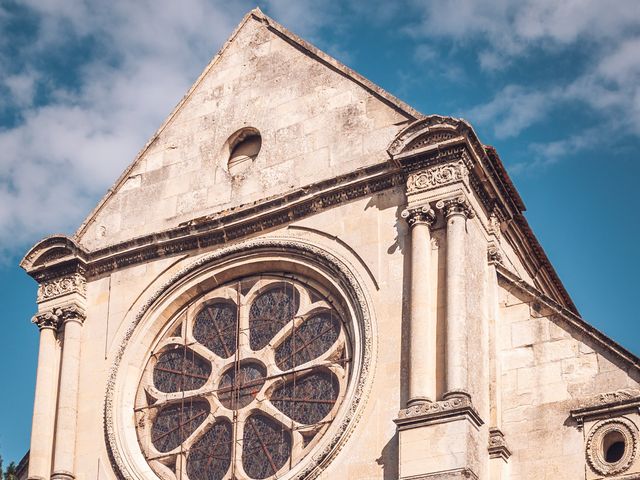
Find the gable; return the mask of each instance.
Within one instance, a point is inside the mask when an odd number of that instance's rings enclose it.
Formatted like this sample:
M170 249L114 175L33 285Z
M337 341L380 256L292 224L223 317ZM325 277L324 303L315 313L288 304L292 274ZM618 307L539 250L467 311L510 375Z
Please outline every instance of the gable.
M83 247L91 250L170 228L198 217L212 214L284 193L296 187L331 178L388 159L385 148L406 122L415 119L419 114L337 62L291 34L257 10L248 14L227 43L213 60L181 103L75 235ZM245 126L256 129L262 137L261 150L249 169L235 176L228 172L229 138Z

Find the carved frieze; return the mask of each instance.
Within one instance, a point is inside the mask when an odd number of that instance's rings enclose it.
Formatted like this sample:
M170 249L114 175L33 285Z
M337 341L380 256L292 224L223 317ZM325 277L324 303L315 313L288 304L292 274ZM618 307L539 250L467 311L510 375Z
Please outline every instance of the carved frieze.
M84 297L86 296L86 281L83 275L79 273L75 273L70 275L46 281L39 285L37 297L37 301L40 302L67 295L74 293L77 293Z
M431 189L460 181L466 181L468 177L468 170L463 161L456 162L433 166L427 169L416 172L409 175L407 181L407 193L411 194Z
M435 212L428 206L422 206L420 207L408 208L402 211L401 217L406 220L410 227L412 227L418 224L427 224L428 226L432 226L436 219Z

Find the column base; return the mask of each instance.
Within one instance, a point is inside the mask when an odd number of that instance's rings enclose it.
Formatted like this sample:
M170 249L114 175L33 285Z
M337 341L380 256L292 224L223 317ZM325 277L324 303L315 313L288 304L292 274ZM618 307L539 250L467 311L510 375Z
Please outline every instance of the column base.
M57 471L52 474L51 479L52 480L74 480L75 478L74 474L70 472L64 471Z
M427 397L414 397L407 401L407 407L412 407L417 405L421 405L431 403L433 403L433 400Z
M486 437L481 435L480 428L484 423L475 409L468 395L455 395L441 401L411 406L400 411L396 420L399 437L399 479L404 480L438 480L467 478L477 480L483 467L479 464L481 450L486 451Z

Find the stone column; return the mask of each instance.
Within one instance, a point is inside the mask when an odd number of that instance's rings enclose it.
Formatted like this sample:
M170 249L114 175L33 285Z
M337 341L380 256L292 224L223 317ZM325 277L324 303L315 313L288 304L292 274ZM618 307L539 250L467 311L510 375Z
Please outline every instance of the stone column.
M74 471L76 432L76 422L78 406L78 391L80 360L80 350L82 326L84 319L84 312L74 304L59 309L59 315L64 326L62 353L55 439L54 468L52 479L57 480L69 480L74 479Z
M56 333L59 322L59 317L50 311L39 313L33 317L32 322L37 325L40 331L40 337L35 392L29 460L28 479L49 479L51 473L55 418L56 397L55 393L58 379L57 371L58 361L56 339Z
M436 207L443 210L446 220L446 367L446 396L469 395L467 377L468 372L467 358L468 354L467 341L465 275L465 254L466 220L474 214L465 198L448 199L437 202Z
M428 206L406 209L402 213L402 217L406 219L410 227L411 235L411 275L410 320L409 385L409 399L406 405L411 406L416 404L435 401L436 389L436 326L431 314L430 282L431 264L431 236L430 229L435 220L435 213Z

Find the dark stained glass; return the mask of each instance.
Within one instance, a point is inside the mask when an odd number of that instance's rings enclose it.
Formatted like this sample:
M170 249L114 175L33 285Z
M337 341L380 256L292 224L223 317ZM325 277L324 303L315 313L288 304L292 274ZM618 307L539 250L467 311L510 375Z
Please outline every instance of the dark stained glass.
M222 358L229 358L236 352L237 330L237 308L235 304L228 302L217 302L219 303L210 304L201 309L197 315L193 328L193 334L195 339L217 355Z
M245 422L243 439L242 464L244 469L248 476L254 479L262 479L272 476L286 464L291 452L291 435L288 429L278 422L264 415L258 414L252 414Z
M250 345L253 350L258 350L266 346L273 337L278 332L294 318L299 306L299 297L297 291L290 285L281 285L276 288L271 289L257 297L250 308Z
M271 402L276 408L295 421L304 424L314 424L324 419L329 413L336 402L339 391L339 384L337 378L331 373L327 371L318 371L300 378L296 378L275 389L271 397Z
M262 364L255 362L236 364L222 375L218 389L218 397L220 401L226 408L233 409L241 408L251 403L264 384L266 373L266 369Z
M320 356L328 350L336 341L340 332L340 320L332 312L328 311L317 314L306 320L292 331L277 348L275 354L276 363L281 370L287 370L303 364Z
M211 373L211 364L205 359L196 354L191 350L183 346L176 345L175 347L161 353L154 368L153 375L154 384L158 390L167 393L194 390L200 388L205 384Z
M174 404L161 408L154 420L151 432L152 442L156 449L161 452L167 452L172 450L177 447L187 439L205 419L209 412L209 403L205 401L196 401L192 402Z
M187 474L190 480L221 480L229 469L231 463L232 447L232 427L229 421L223 420L216 423L200 438L190 448L187 460Z

